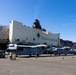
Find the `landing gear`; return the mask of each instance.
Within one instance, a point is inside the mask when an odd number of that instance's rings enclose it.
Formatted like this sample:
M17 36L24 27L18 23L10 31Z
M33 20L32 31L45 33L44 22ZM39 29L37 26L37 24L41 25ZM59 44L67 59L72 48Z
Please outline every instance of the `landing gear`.
M31 57L31 54L29 54L29 57Z
M60 54L59 55L60 57Z
M38 56L39 58L39 55L36 51L36 60L37 58Z
M67 55L66 53L65 56Z
M39 57L39 54L37 54L37 57Z

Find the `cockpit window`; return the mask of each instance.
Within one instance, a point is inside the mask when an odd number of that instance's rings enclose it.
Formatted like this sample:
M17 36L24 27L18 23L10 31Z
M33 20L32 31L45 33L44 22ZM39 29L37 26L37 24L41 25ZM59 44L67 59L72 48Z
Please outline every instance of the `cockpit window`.
M15 47L14 46L13 44L11 44L7 46L11 47Z

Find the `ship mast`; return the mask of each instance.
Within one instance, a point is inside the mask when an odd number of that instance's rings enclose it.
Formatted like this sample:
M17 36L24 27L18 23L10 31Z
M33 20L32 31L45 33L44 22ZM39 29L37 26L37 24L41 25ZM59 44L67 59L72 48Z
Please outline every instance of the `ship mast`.
M38 19L37 18L33 24L33 28L35 28L42 29L42 28Z

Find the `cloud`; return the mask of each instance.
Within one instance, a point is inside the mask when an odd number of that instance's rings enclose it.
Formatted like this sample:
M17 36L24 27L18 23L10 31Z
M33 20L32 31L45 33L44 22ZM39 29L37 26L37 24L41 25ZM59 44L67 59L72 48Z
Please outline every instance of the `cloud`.
M66 24L62 24L62 26L76 26L76 23L68 23Z
M76 21L76 15L72 15L68 17L72 20L70 21Z
M40 10L40 2L41 4L40 0L38 0L35 5L34 9L35 9L34 15L35 19L37 18Z
M62 26L67 26L67 24L62 24Z
M76 23L71 23L70 25L76 26Z
M73 18L72 21L76 21L76 18Z
M72 18L76 18L76 15L71 15L68 17Z

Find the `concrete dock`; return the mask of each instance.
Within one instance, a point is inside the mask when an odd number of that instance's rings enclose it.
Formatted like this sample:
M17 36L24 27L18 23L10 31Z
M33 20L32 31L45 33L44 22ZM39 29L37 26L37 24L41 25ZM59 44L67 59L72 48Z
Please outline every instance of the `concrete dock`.
M38 57L37 60L35 57L27 58L28 57L24 58L17 58L17 60L9 60L9 58L4 58L6 59L0 58L0 75L76 75L76 56L64 56L52 57L40 56L42 57Z

